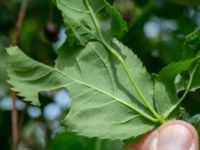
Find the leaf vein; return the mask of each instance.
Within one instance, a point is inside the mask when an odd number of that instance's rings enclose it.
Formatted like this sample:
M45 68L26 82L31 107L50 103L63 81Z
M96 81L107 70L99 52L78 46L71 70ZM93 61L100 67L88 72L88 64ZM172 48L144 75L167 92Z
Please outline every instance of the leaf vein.
M153 122L157 122L157 120L151 116L150 116L147 114L146 114L135 107L136 106L131 105L123 100L114 96L109 93L107 93L107 92L97 88L87 83L86 83L74 78L71 76L60 71L55 68L53 68L55 71L62 75L71 79L80 84L93 89L103 94L116 100L123 105L140 114L147 119L152 121Z
M96 51L93 47L89 46L97 55L99 58L103 63L109 75L110 79L112 82L113 93L115 96L115 89L114 80L110 71L108 67L106 62L105 61L98 52L99 51Z
M79 13L85 13L85 14L89 13L89 11L77 9L73 7L65 5L61 0L60 2L61 4L68 9L70 9Z

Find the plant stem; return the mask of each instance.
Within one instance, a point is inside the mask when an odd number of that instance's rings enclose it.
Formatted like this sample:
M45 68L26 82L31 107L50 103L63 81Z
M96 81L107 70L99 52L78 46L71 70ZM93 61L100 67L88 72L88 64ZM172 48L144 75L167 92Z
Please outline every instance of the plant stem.
M13 94L11 94L12 100L12 108L13 106L12 113L12 136L13 146L13 150L17 150L18 148L18 140L19 136L18 127L18 114L17 110L16 103L17 98L16 93L15 91L10 92ZM12 41L13 45L19 45L20 38L19 38L20 33L20 29L23 23L25 15L26 9L28 4L28 0L23 0L21 4L21 5L18 16L16 23L16 28L14 34L13 40Z
M190 74L189 80L185 91L181 97L175 105L166 113L165 113L163 118L165 119L176 109L185 98L189 92L191 87L193 78L196 71L200 63L200 61L197 62L197 63Z
M101 140L97 138L96 141L95 146L95 150L101 150L101 145L102 141Z
M16 24L16 27L13 39L13 44L15 45L19 45L20 37L20 30L23 23L26 11L26 10L29 0L23 0L21 4L20 10L18 16Z
M18 115L16 105L16 98L17 100L16 92L12 91L12 129L13 143L13 150L17 150L18 140Z

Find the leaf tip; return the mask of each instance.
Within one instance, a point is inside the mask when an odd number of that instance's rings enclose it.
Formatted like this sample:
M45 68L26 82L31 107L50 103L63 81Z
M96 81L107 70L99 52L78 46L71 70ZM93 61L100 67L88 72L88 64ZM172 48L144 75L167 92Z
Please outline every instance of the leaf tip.
M10 56L15 55L19 49L17 48L19 47L14 46L6 48L7 54Z

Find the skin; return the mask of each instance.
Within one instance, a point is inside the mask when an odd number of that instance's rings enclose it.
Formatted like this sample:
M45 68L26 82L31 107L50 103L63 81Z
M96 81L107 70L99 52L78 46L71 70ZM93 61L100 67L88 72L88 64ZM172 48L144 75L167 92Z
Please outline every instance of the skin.
M194 146L192 150L197 150L199 149L198 136L196 129L190 124L184 121L178 120L174 120L176 121L170 121L166 123L158 128L146 134L138 140L132 144L127 146L122 150L149 150L152 142L155 138L155 135L157 135L163 131L164 131L164 129L172 127L182 127L187 130L190 136L189 135L189 139L188 143L183 143L186 144L191 144L191 141L194 145ZM167 138L169 139L164 141L170 141L170 138ZM177 140L181 139L178 136ZM171 136L169 130L169 135ZM173 131L173 133L177 131ZM176 129L179 130L179 128Z

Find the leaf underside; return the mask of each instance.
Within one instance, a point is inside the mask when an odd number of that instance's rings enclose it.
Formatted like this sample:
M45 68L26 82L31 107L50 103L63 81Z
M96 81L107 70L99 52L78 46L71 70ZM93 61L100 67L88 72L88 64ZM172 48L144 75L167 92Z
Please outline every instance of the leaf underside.
M169 86L176 75L185 70L191 65L191 61L185 62L185 67L181 68L173 73L169 80L171 82L166 82L163 78L170 70L154 79L149 75L142 63L134 53L112 36L119 35L126 30L126 25L122 18L116 9L108 3L103 0L56 0L55 3L62 13L67 31L68 39L58 51L58 56L55 67L51 67L40 63L26 56L21 50L16 47L11 47L7 49L8 55L8 70L9 82L15 91L26 100L35 105L39 105L38 92L48 91L64 87L68 90L73 101L71 109L67 116L63 119L63 123L67 126L69 130L88 137L98 137L104 139L118 139L123 140L140 135L154 128L158 123L160 118L169 116L163 116L169 113L178 100L175 90L169 90ZM105 27L105 20L109 23Z
M29 58L25 55L16 47L12 47L8 49L9 59L8 73L10 78L9 83L14 86L14 90L19 91L19 95L23 96L33 104L38 104L39 102L37 96L39 91L47 91L63 87L67 88L73 100L73 105L69 113L63 122L73 131L89 137L96 137L114 139L125 139L130 137L139 135L153 128L156 125L146 119L145 120L143 115L150 115L138 99L134 97L135 93L130 91L130 86L128 82L127 87L123 87L124 83L121 83L117 77L116 72L122 73L123 72L119 63L114 64L109 62L114 59L99 42L91 42L83 49L78 51L76 50L67 51L62 47L59 52L61 56L56 63L56 68L52 68L43 64L37 62ZM111 68L115 66L115 70ZM128 94L124 94L125 90ZM17 65L19 67L13 67ZM114 81L118 80L118 82Z

